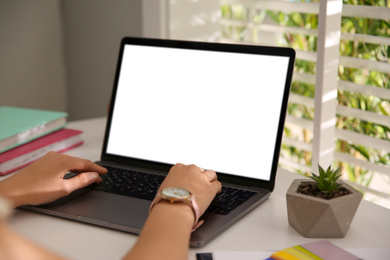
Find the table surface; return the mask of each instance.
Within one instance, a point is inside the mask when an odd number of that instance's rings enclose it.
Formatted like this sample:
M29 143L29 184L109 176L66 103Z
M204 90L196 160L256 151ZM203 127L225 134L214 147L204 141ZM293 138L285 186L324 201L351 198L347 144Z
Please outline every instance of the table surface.
M130 249L137 239L136 235L40 214L21 210L15 210L13 215L9 220L10 225L21 234L50 250L71 259L119 259ZM188 259L195 259L195 252L232 251L276 251L299 244L316 241L321 239L310 239L302 237L288 224L285 194L293 179L302 178L297 174L279 168L277 176L275 189L270 198L203 248L190 250ZM360 205L355 217L345 238L333 239L327 239L331 242L341 247L349 249L364 248L390 248L390 210L363 200ZM66 152L70 155L89 159L93 161L99 160L101 151L106 119L102 118L91 119L72 122L67 127L84 131L82 137L85 143L81 146Z

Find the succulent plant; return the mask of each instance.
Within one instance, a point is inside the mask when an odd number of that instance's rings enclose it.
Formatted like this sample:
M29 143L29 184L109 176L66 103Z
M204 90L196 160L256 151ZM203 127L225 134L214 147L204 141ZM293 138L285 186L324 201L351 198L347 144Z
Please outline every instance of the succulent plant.
M338 190L341 185L341 184L336 181L341 177L340 171L341 173L341 168L339 168L335 170L331 169L331 166L328 167L326 171L319 165L318 166L319 175L313 174L309 177L315 181L315 187L320 191L324 193L330 193L334 191L338 191Z

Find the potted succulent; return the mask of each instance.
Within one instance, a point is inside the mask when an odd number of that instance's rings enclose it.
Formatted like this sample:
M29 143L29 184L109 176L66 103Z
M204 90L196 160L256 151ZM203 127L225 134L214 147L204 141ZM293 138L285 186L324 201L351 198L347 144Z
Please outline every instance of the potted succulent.
M318 175L312 173L311 180L307 179L298 179L293 181L286 194L288 217L289 224L304 237L317 238L340 238L345 237L363 196L361 192L358 191L346 183L339 180L341 169L332 170L330 165L326 171L321 166L317 166L319 171Z

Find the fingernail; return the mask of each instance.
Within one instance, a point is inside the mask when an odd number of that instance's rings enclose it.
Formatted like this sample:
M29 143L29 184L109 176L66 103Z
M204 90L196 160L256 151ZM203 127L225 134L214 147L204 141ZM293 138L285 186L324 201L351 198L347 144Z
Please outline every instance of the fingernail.
M101 179L98 173L94 172L87 172L89 179L94 182L100 182L101 180Z

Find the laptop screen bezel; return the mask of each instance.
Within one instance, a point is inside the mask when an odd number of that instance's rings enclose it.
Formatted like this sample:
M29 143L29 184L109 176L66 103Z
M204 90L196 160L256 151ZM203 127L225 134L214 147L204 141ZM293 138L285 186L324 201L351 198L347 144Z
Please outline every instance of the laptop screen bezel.
M101 156L101 161L106 162L111 162L122 165L130 165L133 167L160 172L166 174L173 165L163 163L120 156L106 153L109 139L110 129L120 73L125 45L136 45L199 50L239 53L256 54L278 56L288 57L289 61L281 107L278 131L275 143L275 148L269 181L237 176L218 172L218 179L223 183L232 183L240 185L250 186L264 188L271 191L274 189L280 151L289 95L295 59L295 52L292 48L278 47L245 45L189 41L157 39L129 37L125 37L121 41L118 58L108 115Z

